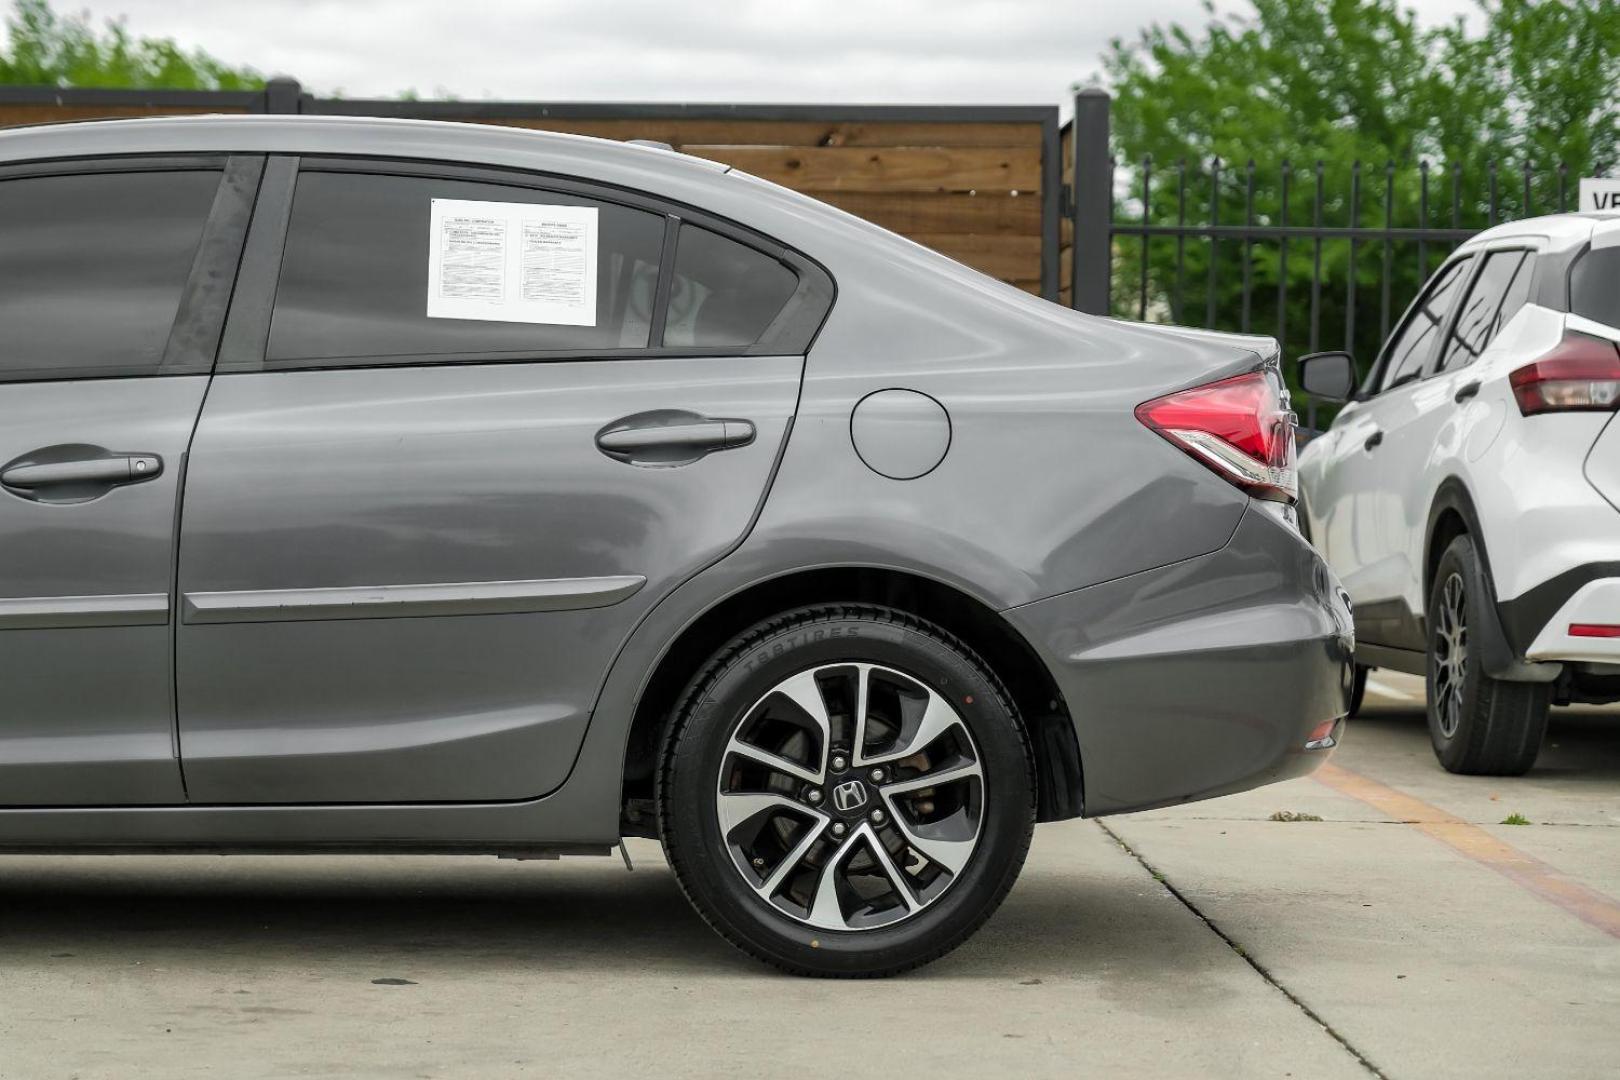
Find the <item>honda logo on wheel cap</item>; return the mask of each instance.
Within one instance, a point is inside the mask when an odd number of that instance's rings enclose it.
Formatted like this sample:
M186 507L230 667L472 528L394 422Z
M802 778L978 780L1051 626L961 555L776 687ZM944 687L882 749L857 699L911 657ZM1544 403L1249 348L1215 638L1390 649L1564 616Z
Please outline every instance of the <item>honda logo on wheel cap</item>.
M860 807L866 802L867 798L864 784L857 780L851 780L838 785L833 789L832 796L833 805L839 812L847 812Z

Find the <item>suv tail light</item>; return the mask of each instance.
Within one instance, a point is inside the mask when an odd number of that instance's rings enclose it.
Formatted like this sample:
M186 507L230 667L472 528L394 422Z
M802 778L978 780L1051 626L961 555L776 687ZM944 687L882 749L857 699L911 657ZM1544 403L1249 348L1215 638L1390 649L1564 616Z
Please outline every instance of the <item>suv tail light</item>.
M1512 372L1509 381L1522 414L1526 416L1557 411L1613 411L1620 402L1620 351L1612 341L1567 330L1558 345L1535 361Z
M1140 404L1134 412L1141 422L1242 489L1259 498L1293 503L1298 492L1295 465L1295 415L1289 411L1278 373L1261 370L1178 392Z

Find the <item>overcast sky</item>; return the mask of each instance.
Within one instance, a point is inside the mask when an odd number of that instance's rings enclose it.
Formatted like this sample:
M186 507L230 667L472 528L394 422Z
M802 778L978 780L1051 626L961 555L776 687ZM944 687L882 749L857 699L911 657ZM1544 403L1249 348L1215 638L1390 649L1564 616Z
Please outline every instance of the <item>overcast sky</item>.
M1109 40L1157 21L1199 26L1207 19L1197 0L623 0L56 0L58 10L89 10L96 19L124 15L136 34L171 37L230 62L296 76L317 93L392 97L411 87L425 96L572 101L897 102L1051 103L1065 96L1069 85L1093 76ZM1473 0L1406 0L1426 22L1443 21L1474 10ZM1240 0L1217 0L1218 11L1247 10Z

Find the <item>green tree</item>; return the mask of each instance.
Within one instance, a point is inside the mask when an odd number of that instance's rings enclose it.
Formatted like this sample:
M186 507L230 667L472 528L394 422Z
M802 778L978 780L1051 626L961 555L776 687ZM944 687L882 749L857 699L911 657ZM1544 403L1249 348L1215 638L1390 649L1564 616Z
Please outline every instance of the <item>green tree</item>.
M86 14L59 15L46 0L17 0L6 22L8 40L0 54L0 84L70 87L125 87L216 90L250 90L263 88L264 78L252 68L229 66L202 50L186 50L171 39L132 36L122 20L110 20L98 29Z
M1493 187L1497 220L1558 210L1561 164L1570 206L1576 178L1613 169L1620 154L1620 112L1612 90L1620 74L1620 5L1611 0L1480 0L1480 18L1426 29L1395 0L1252 0L1244 15L1216 17L1202 31L1154 24L1132 42L1114 41L1103 63L1114 101L1112 118L1122 219L1169 225L1184 215L1192 223L1244 224L1252 205L1255 224L1313 224L1319 169L1323 225L1474 228L1490 224ZM1330 239L1319 246L1305 238L1266 242L1176 240L1160 237L1147 244L1121 237L1116 252L1114 311L1133 318L1142 313L1139 287L1146 262L1147 316L1282 335L1286 355L1350 344L1364 362L1374 356L1385 331L1450 246L1399 239ZM1321 293L1312 296L1313 264L1321 257Z

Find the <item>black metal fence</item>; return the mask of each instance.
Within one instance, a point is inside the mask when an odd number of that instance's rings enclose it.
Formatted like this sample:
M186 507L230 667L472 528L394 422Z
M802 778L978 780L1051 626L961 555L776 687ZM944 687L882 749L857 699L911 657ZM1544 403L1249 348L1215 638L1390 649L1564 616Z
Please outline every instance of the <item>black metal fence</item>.
M1358 163L1334 169L1319 162L1116 161L1109 152L1108 95L1095 90L1078 94L1072 137L1074 248L1069 252L1073 307L1093 313L1276 336L1289 357L1324 348L1344 348L1369 361L1422 283L1452 249L1478 232L1506 220L1571 209L1575 194L1566 164L1507 163Z

